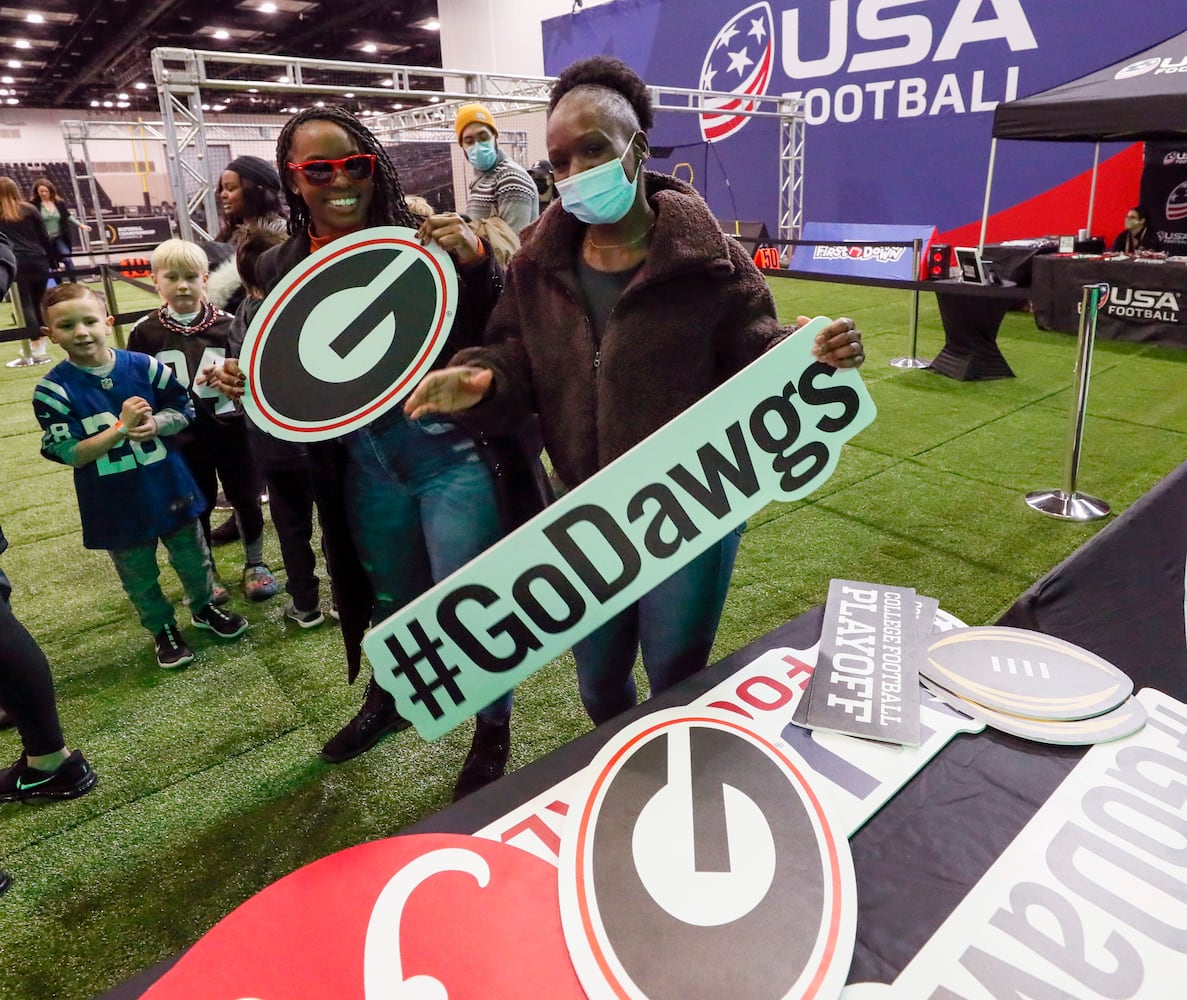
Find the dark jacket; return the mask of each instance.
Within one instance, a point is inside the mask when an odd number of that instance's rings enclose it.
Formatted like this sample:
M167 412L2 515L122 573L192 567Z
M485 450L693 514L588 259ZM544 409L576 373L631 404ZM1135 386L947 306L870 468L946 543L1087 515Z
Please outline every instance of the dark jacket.
M58 264L57 253L47 234L39 210L28 204L22 206L20 219L15 221L0 220L0 230L9 240L16 258L19 272L23 275L44 273Z
M326 558L340 615L350 680L354 680L360 669L362 636L369 625L375 599L350 535L343 490L348 453L340 440L331 439L307 444L310 468L321 517ZM487 243L485 261L472 268L459 268L459 292L456 318L445 348L438 357L437 366L443 365L450 354L466 346L481 344L484 325L502 289L503 272L494 261L492 248ZM544 501L537 489L544 475L519 479L521 472L515 453L506 458L500 453L505 444L482 438L478 440L479 450L493 473L507 530L515 519L524 520L541 509ZM310 253L309 234L301 233L262 254L256 268L263 290L269 291ZM527 489L508 489L512 477L526 485ZM508 492L514 493L514 503L508 504ZM523 468L533 464L524 461Z
M691 405L792 332L779 324L768 284L740 244L724 235L705 203L692 188L666 175L646 172L647 195L658 217L648 255L614 308L598 347L575 270L586 226L556 207L525 232L524 244L509 265L505 289L488 326L486 347L461 351L451 363L482 365L495 371L494 389L482 403L466 412L471 423L495 431L533 409L539 414L544 445L560 479L574 488Z
M1123 230L1116 238L1112 248L1114 252L1131 254L1140 250L1144 251L1157 252L1163 250L1156 232L1147 225L1136 233L1131 233L1127 230Z

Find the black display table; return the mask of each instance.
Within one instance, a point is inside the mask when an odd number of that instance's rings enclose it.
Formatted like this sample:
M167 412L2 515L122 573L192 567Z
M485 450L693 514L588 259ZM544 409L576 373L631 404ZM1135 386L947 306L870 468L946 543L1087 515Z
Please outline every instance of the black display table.
M1121 257L1080 257L1048 255L1034 258L1031 294L1036 324L1040 329L1077 334L1083 285L1105 282L1111 286L1109 297L1098 313L1097 334L1100 338L1187 348L1187 265Z
M954 280L907 281L899 279L869 278L790 271L765 270L765 274L777 276L846 284L892 288L935 293L945 334L945 346L929 367L939 374L959 380L983 380L1015 377L996 343L1001 322L1007 312L1026 302L1026 296L1011 281L999 286L980 285Z

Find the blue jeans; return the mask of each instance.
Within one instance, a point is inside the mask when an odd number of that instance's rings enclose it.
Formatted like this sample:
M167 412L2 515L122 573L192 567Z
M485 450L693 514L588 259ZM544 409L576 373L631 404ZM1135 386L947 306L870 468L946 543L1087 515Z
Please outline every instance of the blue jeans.
M634 706L637 694L632 670L640 648L652 695L659 694L706 666L720 619L744 525L735 530L573 647L581 699L592 721L597 725Z
M54 241L54 246L60 262L62 263L68 281L73 282L77 279L72 263L72 249L68 240L63 236L58 236Z
M345 439L350 458L347 469L346 502L351 535L375 595L372 624L384 620L489 547L502 533L492 478L467 431L447 420L409 421L398 408ZM509 691L477 714L485 722L500 724L508 720L513 696Z

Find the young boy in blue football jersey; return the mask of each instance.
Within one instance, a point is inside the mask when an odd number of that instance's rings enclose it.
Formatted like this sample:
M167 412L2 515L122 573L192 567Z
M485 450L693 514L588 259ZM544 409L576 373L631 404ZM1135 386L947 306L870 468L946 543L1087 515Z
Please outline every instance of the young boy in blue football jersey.
M210 555L198 519L205 506L185 460L163 440L188 426L195 416L192 401L169 367L146 355L107 348L107 336L115 323L98 295L81 284L66 283L48 291L42 302L43 332L66 352L68 360L59 363L38 383L33 396L34 411L43 431L41 453L47 458L73 467L85 547L108 550L127 594L154 640L158 665L168 668L184 666L193 660L193 653L178 631L173 607L160 588L156 545L162 541L189 598L193 624L227 640L241 636L248 626L243 616L225 611L212 604L214 580Z

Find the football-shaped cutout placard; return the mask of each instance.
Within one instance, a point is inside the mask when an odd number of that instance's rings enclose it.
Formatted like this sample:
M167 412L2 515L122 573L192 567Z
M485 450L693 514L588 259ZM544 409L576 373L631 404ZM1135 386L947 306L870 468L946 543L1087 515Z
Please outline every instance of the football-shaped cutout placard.
M924 678L922 682L924 687L953 708L998 730L1030 741L1062 746L1083 746L1109 742L1129 735L1144 727L1148 713L1140 702L1131 697L1114 709L1088 719L1061 721L1030 719L995 711L945 690L934 682Z
M1104 659L1069 642L1037 632L1002 626L967 628L935 637L928 649L927 662L920 672L946 689L987 708L1023 718L1054 720L1079 720L1099 715L1121 705L1134 691L1131 679Z
M589 767L593 787L579 810L571 810L563 830L559 879L562 918L573 964L589 997L687 1000L691 997L728 997L732 1000L836 997L844 984L852 955L856 921L856 896L852 861L845 833L834 828L806 777L808 769L795 753L714 712L689 708L656 712L614 736Z
M409 227L380 227L362 230L334 241L312 254L282 278L257 311L242 348L240 364L246 376L245 413L266 433L286 440L311 441L337 437L368 424L398 404L428 371L447 341L457 309L457 276L451 257L433 242L423 246Z

